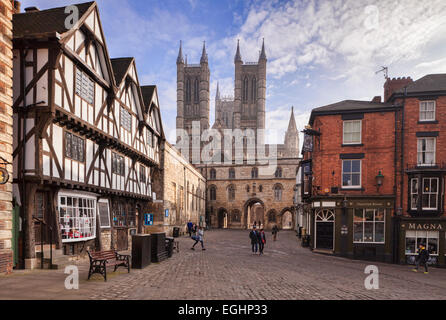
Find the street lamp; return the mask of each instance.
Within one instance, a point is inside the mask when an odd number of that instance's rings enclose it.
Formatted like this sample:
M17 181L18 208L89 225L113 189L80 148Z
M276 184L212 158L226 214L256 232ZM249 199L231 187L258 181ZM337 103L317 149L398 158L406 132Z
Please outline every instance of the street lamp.
M376 181L376 185L379 192L379 188L382 186L384 177L380 169L379 172L377 176L375 177Z

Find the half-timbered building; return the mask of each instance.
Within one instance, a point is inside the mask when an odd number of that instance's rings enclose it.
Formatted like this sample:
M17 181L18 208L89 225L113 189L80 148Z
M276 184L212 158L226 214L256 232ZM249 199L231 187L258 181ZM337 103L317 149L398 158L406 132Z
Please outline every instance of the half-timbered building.
M36 256L43 246L52 243L69 255L85 252L87 247L123 250L129 249L132 234L141 230L143 214L155 196L151 189L153 168L159 167L159 148L164 136L162 127L156 88L144 98L139 82L134 58L110 59L96 2L75 5L79 13L79 21L71 20L69 6L40 11L36 8L29 8L13 17L14 34L14 197L21 207L21 216L24 222L22 258L30 268L37 262Z

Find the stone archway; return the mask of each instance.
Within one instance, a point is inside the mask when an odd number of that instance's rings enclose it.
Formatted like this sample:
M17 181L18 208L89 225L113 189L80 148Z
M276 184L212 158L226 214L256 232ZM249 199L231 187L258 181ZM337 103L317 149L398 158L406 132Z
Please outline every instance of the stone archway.
M260 224L264 225L265 221L265 206L263 202L263 201L258 198L251 198L245 202L243 209L244 216L243 219L243 223L245 228L251 228L254 223L255 220L256 222L258 227L260 221Z
M228 211L224 208L220 208L218 211L217 215L218 221L218 228L224 228L224 229L228 228Z
M293 212L291 208L285 208L281 211L280 218L281 228L284 230L293 230L294 228L294 217Z

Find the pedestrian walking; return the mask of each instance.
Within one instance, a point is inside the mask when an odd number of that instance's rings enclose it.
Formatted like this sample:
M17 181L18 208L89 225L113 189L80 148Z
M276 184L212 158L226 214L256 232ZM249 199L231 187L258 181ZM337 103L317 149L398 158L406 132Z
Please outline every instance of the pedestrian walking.
M259 249L259 255L262 255L263 253L264 248L266 241L266 236L264 231L262 227L258 233Z
M277 239L277 235L279 230L277 226L278 225L274 225L272 229L273 241L276 241Z
M253 225L255 229L257 227L257 223L258 222L254 221L254 225Z
M200 242L201 244L202 250L207 250L204 247L204 228L202 227L198 227L198 231L196 235L193 237L191 238L195 240L195 242L191 248L191 250L195 250L194 248L197 243Z
M192 229L192 234L196 235L197 233L197 226L198 225L194 224L193 223L192 227L191 231Z
M189 222L187 224L187 230L190 238L192 235L192 230L193 224L189 219Z
M250 240L251 238L252 252L254 254L256 254L258 250L258 236L256 228L255 224L249 235Z
M428 267L427 265L429 257L429 253L427 249L421 244L419 246L418 255L416 258L416 268L413 269L414 272L417 272L420 264L424 266L425 270L424 274L428 274Z

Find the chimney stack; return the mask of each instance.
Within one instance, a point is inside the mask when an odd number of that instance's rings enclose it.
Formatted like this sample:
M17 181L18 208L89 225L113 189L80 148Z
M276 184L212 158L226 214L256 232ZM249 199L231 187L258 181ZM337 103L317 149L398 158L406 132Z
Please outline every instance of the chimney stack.
M381 103L381 96L375 96L372 100L371 102L377 103Z
M35 6L31 6L33 7L28 7L24 9L26 13L35 12L41 11Z
M387 79L384 85L384 102L388 102L388 100L392 95L392 94L406 86L412 83L414 81L409 77L401 77L403 78L397 77L399 78L391 78L393 79L387 78Z
M20 1L15 0L13 4L14 4L14 11L13 13L15 14L20 13L21 5Z

